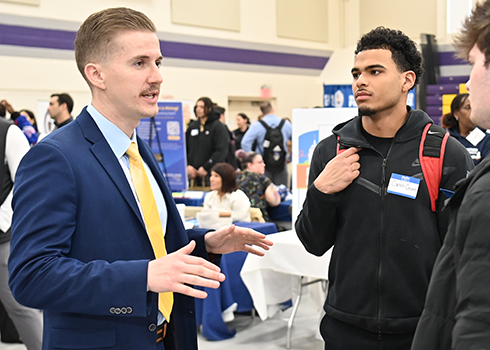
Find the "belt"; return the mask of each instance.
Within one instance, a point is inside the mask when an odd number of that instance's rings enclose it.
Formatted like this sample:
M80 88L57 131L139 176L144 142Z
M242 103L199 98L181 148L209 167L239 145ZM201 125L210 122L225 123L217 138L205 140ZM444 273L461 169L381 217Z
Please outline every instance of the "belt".
M161 342L165 338L167 330L167 326L168 322L165 321L165 322L157 327L157 338L156 342L158 343Z

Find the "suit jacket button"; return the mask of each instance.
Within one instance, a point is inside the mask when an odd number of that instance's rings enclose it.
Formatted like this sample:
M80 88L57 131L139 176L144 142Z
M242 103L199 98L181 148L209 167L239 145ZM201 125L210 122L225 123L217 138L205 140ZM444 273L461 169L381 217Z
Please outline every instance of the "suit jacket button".
M132 308L131 307L127 307L127 313L130 314L133 312Z
M122 314L126 314L127 312L127 308L126 307L122 307L121 310L121 312Z
M155 331L157 327L156 324L152 323L153 324L150 324L148 328L151 332Z
M116 308L115 310L115 314L119 315L121 313L121 309L120 308Z
M110 309L110 313L113 314L115 313L115 307L111 307Z

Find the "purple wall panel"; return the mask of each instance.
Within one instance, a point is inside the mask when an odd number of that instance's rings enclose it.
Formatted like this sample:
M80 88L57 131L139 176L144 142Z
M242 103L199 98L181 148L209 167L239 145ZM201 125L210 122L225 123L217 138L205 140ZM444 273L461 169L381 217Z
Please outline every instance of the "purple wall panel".
M161 41L160 44L163 56L171 58L197 60L211 61L284 67L299 68L322 70L327 62L329 57L315 56L296 54L265 51L195 44L166 41ZM54 49L73 50L76 32L63 30L45 29L12 25L4 25L0 24L0 45L8 45Z

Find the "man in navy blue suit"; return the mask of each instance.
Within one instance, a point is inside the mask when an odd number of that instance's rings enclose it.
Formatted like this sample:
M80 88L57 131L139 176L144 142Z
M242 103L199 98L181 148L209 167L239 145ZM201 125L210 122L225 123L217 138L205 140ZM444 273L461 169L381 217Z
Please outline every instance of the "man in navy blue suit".
M44 326L43 349L89 348L94 349L197 349L197 340L193 297L206 298L205 292L192 288L192 284L216 289L225 277L213 262L218 263L220 254L240 250L263 255L254 245L267 249L272 244L265 236L252 230L232 226L217 231L185 230L167 185L149 148L136 134L135 130L140 120L157 114L157 104L162 78L159 69L162 59L159 42L154 25L144 14L127 8L112 8L93 14L80 26L75 43L76 62L92 93L92 102L72 123L52 133L29 151L18 169L14 194L11 254L9 264L10 286L15 297L22 304L44 310ZM143 213L131 178L127 151L131 143L136 143L144 163L155 200L165 240L167 255L156 259L146 231ZM173 308L168 321L158 309L158 293L173 292Z

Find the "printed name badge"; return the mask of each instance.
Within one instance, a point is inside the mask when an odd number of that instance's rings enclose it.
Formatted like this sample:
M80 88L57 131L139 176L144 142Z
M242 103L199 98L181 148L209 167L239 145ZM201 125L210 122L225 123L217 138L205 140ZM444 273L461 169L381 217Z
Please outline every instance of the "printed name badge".
M466 140L470 142L472 145L476 146L485 138L486 134L486 133L481 130L478 127L474 129L466 136Z
M420 179L408 176L393 173L390 179L387 191L389 193L402 196L413 199L417 198L416 197L420 182Z

